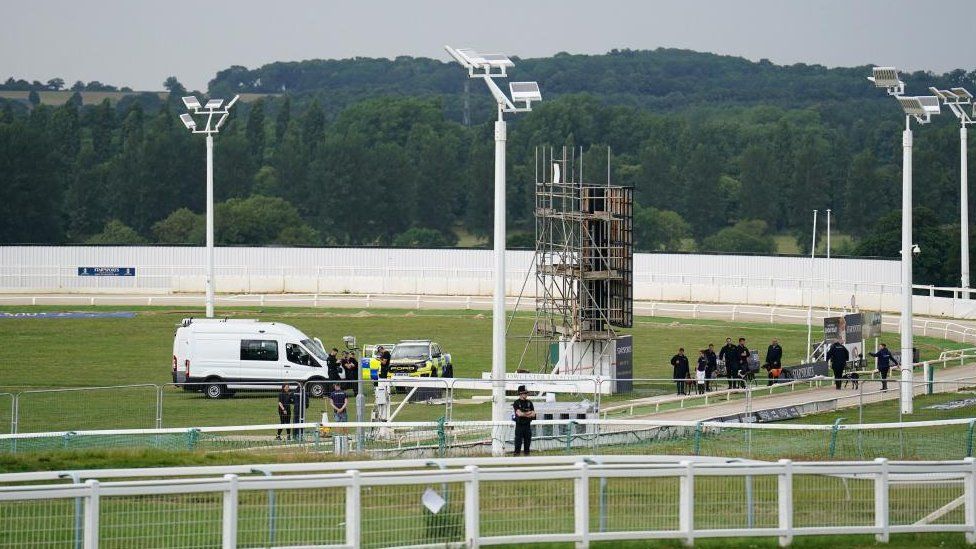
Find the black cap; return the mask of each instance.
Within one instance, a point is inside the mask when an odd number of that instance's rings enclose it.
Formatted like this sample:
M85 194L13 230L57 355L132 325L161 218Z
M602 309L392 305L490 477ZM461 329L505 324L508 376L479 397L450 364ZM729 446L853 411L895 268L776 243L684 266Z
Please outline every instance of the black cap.
M528 392L525 385L520 385L517 390L517 391L519 394L526 393Z

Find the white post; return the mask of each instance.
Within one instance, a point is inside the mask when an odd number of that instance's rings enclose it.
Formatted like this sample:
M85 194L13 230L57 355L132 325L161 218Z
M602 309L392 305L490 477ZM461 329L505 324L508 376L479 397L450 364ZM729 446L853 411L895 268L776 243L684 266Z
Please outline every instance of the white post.
M91 479L85 482L90 491L90 495L85 500L84 512L83 545L84 549L97 549L99 545L99 517L100 513L99 508L100 503L99 492L99 480Z
M827 310L827 315L830 316L831 312L832 291L831 282L831 264L830 260L831 254L831 209L827 209L827 231L826 254L826 276L827 298L826 308Z
M912 289L912 265L913 261L912 236L912 134L909 124L909 119L906 115L906 128L903 133L902 246L902 289L901 332L900 336L901 350L901 413L910 415L913 411L913 390L912 386L913 374L912 370L913 360Z
M976 543L976 461L971 456L964 459L969 467L964 478L964 507L965 523L967 530L965 534L967 543L972 544Z
M879 470L875 478L875 527L882 531L879 533L875 534L876 541L886 544L889 540L889 497L888 474L888 461L884 458L878 458L874 461L879 465Z
M967 128L964 121L960 129L961 150L960 169L960 194L961 210L960 214L961 230L961 288L969 288L970 283L969 264L969 238L968 205L968 144ZM970 298L969 292L964 292L965 300Z
M359 547L361 539L361 495L358 470L349 470L345 472L351 479L346 491L345 506L346 534L346 545L350 547Z
M778 541L781 547L785 547L791 544L793 537L792 528L793 530L793 490L792 461L787 459L781 459L779 462L783 469L778 478L778 527L782 531Z
M574 480L575 486L575 491L574 495L575 501L575 511L574 515L575 533L579 538L575 544L577 548L589 548L589 511L590 506L589 497L589 481L588 466L586 462L579 462L577 466L579 470L579 476Z
M502 117L501 105L499 106L498 119L495 124L494 239L494 274L495 282L493 302L492 359L492 377L493 381L492 400L492 418L495 423L492 438L492 455L501 456L504 451L505 428L498 422L506 422L505 395L506 352L505 329L505 270L506 228L506 124Z
M214 219L213 164L213 136L209 132L206 136L206 230L207 263L206 284L206 318L214 318Z
M228 486L223 495L222 536L222 545L223 549L236 549L237 545L237 526L238 496L237 475L232 474L228 474L223 477L228 482Z
M471 479L465 483L464 501L465 523L465 537L468 548L475 549L479 548L480 534L480 491L478 467L473 465L465 466L465 470L471 475Z
M679 530L685 536L685 545L692 546L694 543L694 513L695 509L694 498L694 482L693 462L689 461L681 461L680 465L686 469L679 480Z
M808 364L811 360L812 336L812 288L814 276L816 238L817 216L817 210L814 210L812 236L811 258L809 276L809 285L808 290L809 296L807 316L807 340L806 361Z

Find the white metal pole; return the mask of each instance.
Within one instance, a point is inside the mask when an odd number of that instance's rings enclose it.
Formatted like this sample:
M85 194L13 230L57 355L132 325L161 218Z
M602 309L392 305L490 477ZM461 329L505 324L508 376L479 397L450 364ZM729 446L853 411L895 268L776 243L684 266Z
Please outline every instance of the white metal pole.
M961 150L960 165L960 196L961 210L960 214L961 230L961 288L969 288L970 282L969 259L969 233L968 210L968 143L967 128L964 120L960 129ZM963 296L967 299L970 297L968 292L964 292Z
M499 106L498 119L495 124L494 252L495 280L493 306L492 377L493 381L492 400L492 419L496 422L506 421L505 396L506 352L505 327L505 275L506 223L506 124L502 117L501 105ZM507 431L497 423L493 429L492 444L492 452L496 457L504 453L504 442L502 438Z
M808 364L811 360L812 346L812 289L815 263L814 259L815 257L816 237L817 217L818 209L813 210L813 222L810 270L809 273L810 277L809 281L808 290L809 295L807 321L807 346L806 361Z
M832 276L831 271L831 263L830 259L831 255L831 209L827 209L827 230L826 253L826 277L827 299L826 308L828 317L831 313L832 290L831 281Z
M913 261L912 240L912 142L913 138L909 123L910 119L906 115L906 127L903 133L902 246L902 292L903 302L901 314L901 381L901 413L910 415L913 411L913 389L912 384L913 374L912 370L913 360L912 289L912 265Z
M206 184L206 236L207 258L206 291L206 318L214 318L214 218L213 165L213 136L209 132L206 136L206 161L207 165Z

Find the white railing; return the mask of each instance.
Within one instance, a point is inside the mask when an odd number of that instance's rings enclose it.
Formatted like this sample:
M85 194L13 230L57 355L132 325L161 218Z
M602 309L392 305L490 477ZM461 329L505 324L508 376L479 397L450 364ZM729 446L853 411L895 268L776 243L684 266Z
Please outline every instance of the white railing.
M253 474L231 473L215 476L211 468L182 470L183 478L114 481L89 478L79 483L0 487L0 501L9 512L0 515L0 530L13 546L74 541L87 549L105 545L177 545L191 537L196 543L227 548L284 545L360 548L371 547L516 544L570 542L585 547L595 541L679 539L689 544L700 538L776 537L785 546L797 536L868 534L885 543L897 533L964 533L967 542L976 543L976 460L914 463L880 459L864 462L722 462L675 458L671 463L655 459L619 461L611 457L589 456L566 461L496 459L467 464L445 460L427 467L413 465L380 471L359 469L350 463L344 472L276 475L268 466L252 466Z

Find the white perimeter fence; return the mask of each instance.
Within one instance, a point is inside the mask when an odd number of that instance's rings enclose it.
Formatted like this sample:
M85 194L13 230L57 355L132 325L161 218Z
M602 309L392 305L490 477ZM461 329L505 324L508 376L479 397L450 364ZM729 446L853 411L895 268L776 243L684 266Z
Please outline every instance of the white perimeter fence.
M873 534L880 543L899 533L964 533L966 542L976 543L976 460L934 462L892 462L884 459L862 462L747 462L714 459L590 456L585 457L382 462L383 471L368 463L279 465L62 473L75 483L16 485L37 474L0 475L0 545L17 546L152 547L219 546L225 548L278 546L359 547L429 547L572 542L583 547L594 541L676 539L691 543L700 538L777 537L781 545L788 545L797 536Z
M634 254L634 295L637 300L680 301L795 306L850 307L852 297L862 307L895 312L899 308L900 276L897 263L889 260L785 257L688 254ZM216 287L220 293L268 294L289 293L321 294L490 296L493 289L491 250L350 248L217 248L216 253ZM86 247L0 246L0 292L29 294L60 293L173 294L202 292L204 288L204 248L192 247ZM976 318L976 309L959 289L917 286L919 311L958 318ZM507 293L511 296L536 293L534 279L529 275L534 257L531 251L508 251ZM133 267L135 276L80 276L79 269L87 267Z

